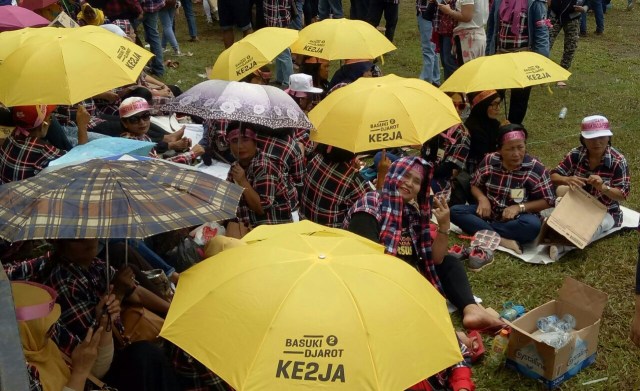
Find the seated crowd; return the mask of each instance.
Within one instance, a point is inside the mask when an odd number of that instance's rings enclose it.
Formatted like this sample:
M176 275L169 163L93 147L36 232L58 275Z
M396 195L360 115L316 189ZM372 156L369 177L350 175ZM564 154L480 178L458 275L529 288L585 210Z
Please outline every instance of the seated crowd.
M74 147L100 137L122 137L155 143L150 156L184 164L220 160L230 164L227 180L244 188L235 220L220 222L228 236L239 238L257 225L290 223L304 218L329 227L341 227L382 244L386 251L411 265L460 311L463 327L472 330L497 330L504 326L502 321L477 304L463 264L449 250L449 232L453 223L470 235L484 229L500 233L502 246L519 253L538 236L542 223L541 212L555 207L569 188L584 188L609 209L594 237L622 223L620 204L630 193L629 169L623 154L613 147L611 126L604 116L588 116L582 121L579 143L551 170L527 152L528 131L520 124L500 123L502 92L490 90L472 94L451 93L451 99L461 115L470 109L464 124L456 125L407 153L404 149L382 151L374 160L378 178L371 183L360 175L362 165L355 153L310 141L307 129L270 129L247 123L190 117L205 128L205 137L195 146L184 135L184 128L172 134L151 122L151 116L162 113L163 98L180 95L180 90L143 74L136 85L106 92L75 107L35 106L0 108L0 121L16 128L0 145L0 181L2 185L36 176L52 162ZM161 319L167 314L173 293L168 284L179 284L179 273L205 255L186 260L181 249L189 229L135 241L86 239L49 241L49 251L43 254L36 241L2 246L2 264L13 285L16 308L56 302L52 309L36 318L18 316L22 345L26 355L33 390L83 390L85 382L103 382L122 390L230 390L223 380L172 343L154 338L130 340L123 312L140 305ZM310 74L293 74L287 91L306 113L331 92L363 77L372 77L381 72L371 60L348 60L329 81L327 61L311 57L302 59L301 68ZM426 380L431 389L473 390L469 365L476 345L460 335L460 348L466 360ZM269 84L269 70L264 68L250 74L244 81L257 84ZM476 272L493 261L488 256L468 268ZM550 247L550 256L557 259L567 248ZM168 279L148 277L159 268ZM104 261L108 252L112 267Z

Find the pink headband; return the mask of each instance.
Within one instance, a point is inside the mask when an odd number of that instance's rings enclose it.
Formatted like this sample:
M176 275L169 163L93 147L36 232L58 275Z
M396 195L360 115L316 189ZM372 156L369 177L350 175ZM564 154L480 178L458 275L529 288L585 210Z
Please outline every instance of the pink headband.
M502 144L512 140L525 140L526 138L524 131L520 130L515 130L504 134L502 138Z
M497 90L487 90L479 93L473 98L472 103L471 101L472 106L476 106L479 103L487 98L492 95L497 94Z
M31 285L44 290L50 294L51 300L43 303L15 308L16 318L19 321L27 321L42 318L48 315L53 310L57 297L57 292L52 288L45 285L27 281L13 281L12 284L20 284Z
M236 128L228 132L226 137L229 141L242 136L240 128ZM248 128L247 127L244 131L244 137L247 137L252 139L256 141L257 137L256 133L252 130Z

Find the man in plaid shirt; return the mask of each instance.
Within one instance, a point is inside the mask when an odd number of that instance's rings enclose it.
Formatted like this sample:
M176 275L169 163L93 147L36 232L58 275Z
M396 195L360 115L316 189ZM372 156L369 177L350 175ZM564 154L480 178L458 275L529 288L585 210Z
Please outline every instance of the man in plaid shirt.
M295 0L263 0L264 22L267 27L273 27L290 28L292 19L291 11L295 9ZM293 65L290 48L287 48L275 58L276 70L276 82L279 86L288 87L289 83L289 77L293 72Z
M487 25L487 39L486 55L519 51L532 51L542 55L548 57L550 50L549 29L550 23L547 17L547 2L543 0L494 0L490 10ZM512 89L511 94L508 120L512 123L522 124L527 111L531 87L520 89Z
M338 228L342 227L345 216L350 207L371 189L361 177L358 170L353 164L354 154L335 147L318 146L320 151L309 161L301 195L301 213L305 218L322 225ZM332 150L327 152L328 148Z
M227 133L227 138L232 154L238 160L232 164L227 180L237 184L245 189L237 210L238 221L248 227L253 227L264 224L278 224L292 222L291 206L287 187L284 181L285 177L276 164L265 154L259 151L257 147L257 136L255 132L244 125L239 128L237 124L231 123Z
M52 161L62 156L65 152L55 147L43 140L47 133L51 114L56 106L38 105L34 106L18 106L11 109L16 129L4 142L0 149L0 183L7 183L32 177L46 167ZM78 144L83 144L87 142L87 127L89 120L89 114L82 106L78 111L77 119L78 125Z
M541 227L539 212L555 204L555 195L552 188L549 174L542 163L526 153L526 130L519 124L510 124L500 128L498 151L486 155L478 169L473 175L471 183L472 187L471 192L478 202L477 205L456 205L451 208L451 221L470 235L482 230L496 231L501 237L501 245L521 252L521 244L533 241L538 234Z

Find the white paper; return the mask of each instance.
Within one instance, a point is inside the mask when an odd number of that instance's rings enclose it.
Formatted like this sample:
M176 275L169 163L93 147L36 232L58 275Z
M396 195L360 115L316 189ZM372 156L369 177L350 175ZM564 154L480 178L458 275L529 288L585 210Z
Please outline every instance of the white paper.
M215 160L213 160L212 165L208 166L201 163L195 167L202 172L213 176L223 180L226 180L230 169L230 165L226 163Z
M191 139L193 146L197 145L203 137L204 130L203 125L197 124L185 124L185 128L184 137Z

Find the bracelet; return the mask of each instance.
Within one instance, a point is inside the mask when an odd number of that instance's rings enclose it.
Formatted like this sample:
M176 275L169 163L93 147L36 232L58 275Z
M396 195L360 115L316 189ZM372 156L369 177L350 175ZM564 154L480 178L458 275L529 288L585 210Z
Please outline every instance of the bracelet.
M438 227L437 233L443 234L445 235L449 235L450 231L450 230L443 231L439 228Z
M526 209L524 203L520 203L519 205L520 211L520 213L525 213L526 211Z

